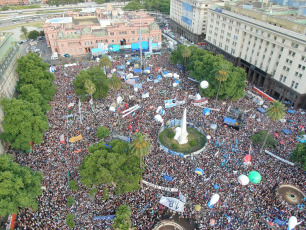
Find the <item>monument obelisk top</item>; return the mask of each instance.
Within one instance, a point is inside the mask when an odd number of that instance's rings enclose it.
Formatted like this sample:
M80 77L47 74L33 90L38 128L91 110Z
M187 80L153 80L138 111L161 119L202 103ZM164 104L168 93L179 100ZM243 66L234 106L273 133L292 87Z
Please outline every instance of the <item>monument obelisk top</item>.
M183 116L181 122L181 128L180 132L181 132L179 137L177 141L178 141L179 144L186 144L188 141L188 137L187 139L188 134L187 129L187 110L185 107L183 114Z

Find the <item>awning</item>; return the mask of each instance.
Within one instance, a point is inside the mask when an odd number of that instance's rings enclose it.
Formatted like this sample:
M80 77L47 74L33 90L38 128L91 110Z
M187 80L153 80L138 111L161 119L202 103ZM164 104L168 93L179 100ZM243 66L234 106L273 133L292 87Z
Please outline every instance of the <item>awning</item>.
M282 131L286 134L291 134L292 132L288 129L283 129Z
M257 108L258 111L262 113L266 113L266 110L263 108Z
M295 111L290 109L286 112L293 114L295 113Z

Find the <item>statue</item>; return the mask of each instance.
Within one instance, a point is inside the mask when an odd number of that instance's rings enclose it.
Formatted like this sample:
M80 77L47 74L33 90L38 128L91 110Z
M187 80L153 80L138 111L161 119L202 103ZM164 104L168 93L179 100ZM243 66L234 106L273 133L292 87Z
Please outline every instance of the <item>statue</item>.
M187 139L188 134L186 125L187 125L186 119L186 115L187 111L185 107L183 115L181 122L181 127L177 127L175 131L175 134L174 139L177 140L180 145L185 144L188 142L188 137Z

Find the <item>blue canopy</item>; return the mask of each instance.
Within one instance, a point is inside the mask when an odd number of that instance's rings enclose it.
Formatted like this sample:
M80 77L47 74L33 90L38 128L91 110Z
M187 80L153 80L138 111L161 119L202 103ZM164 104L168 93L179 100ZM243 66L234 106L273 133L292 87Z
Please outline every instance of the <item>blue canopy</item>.
M139 50L139 44L137 43L132 43L131 45L131 49L134 50Z
M293 114L295 113L295 111L290 109L286 112Z
M266 113L266 110L263 108L257 108L258 111L262 113Z
M157 77L157 79L161 79L162 78L159 74Z
M181 82L179 80L175 80L175 82L173 82L179 84Z
M168 74L169 72L168 71L164 71L164 74Z
M148 67L144 70L150 70L150 67Z
M224 123L229 125L233 125L231 126L235 125L236 121L236 120L226 117L224 117Z
M282 129L283 133L287 134L291 134L292 132L288 129L283 129L283 131Z
M178 68L182 70L184 70L183 66L179 64L177 64Z
M141 69L134 69L134 73L137 73L135 72L140 73L142 72Z
M125 65L121 65L123 66L117 66L117 69L122 69L122 70L126 68Z

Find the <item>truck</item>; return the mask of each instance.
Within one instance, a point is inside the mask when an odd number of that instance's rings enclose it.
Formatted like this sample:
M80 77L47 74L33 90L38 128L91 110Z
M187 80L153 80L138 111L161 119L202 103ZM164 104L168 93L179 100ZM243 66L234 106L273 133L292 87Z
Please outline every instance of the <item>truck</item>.
M51 58L51 60L57 60L58 58L58 54L59 53L56 52L52 53Z

